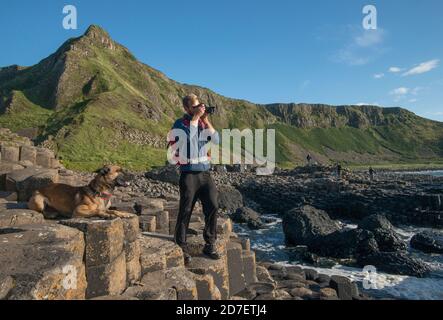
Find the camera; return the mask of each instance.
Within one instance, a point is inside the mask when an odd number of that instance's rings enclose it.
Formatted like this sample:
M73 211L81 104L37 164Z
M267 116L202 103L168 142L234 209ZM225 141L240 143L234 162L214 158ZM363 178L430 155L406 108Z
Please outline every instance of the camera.
M216 109L216 107L206 106L206 113L209 114L214 114Z

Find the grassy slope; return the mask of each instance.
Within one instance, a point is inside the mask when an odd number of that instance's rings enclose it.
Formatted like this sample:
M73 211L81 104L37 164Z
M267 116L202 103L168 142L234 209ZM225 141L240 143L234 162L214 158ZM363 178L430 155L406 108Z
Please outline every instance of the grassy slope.
M383 154L386 149L398 155L402 162L416 163L429 162L427 155L435 152L428 158L439 159L434 155L439 152L441 161L443 146L443 126L415 116L404 124L393 121L392 125L360 129L349 127L303 129L280 123L264 108L245 101L226 98L204 88L179 84L167 78L159 72L138 62L125 48L117 46L115 50L108 50L81 40L75 45L92 53L85 59L80 49L66 52L68 66L63 78L66 97L61 96L60 101L70 101L69 105L54 111L48 110L48 105L40 106L26 98L36 96L29 87L38 75L45 74L41 69L49 65L53 68L54 63L44 62L39 70L39 65L22 72L23 76L10 87L16 87L14 106L9 113L0 116L0 125L15 130L28 127L42 127L39 140L43 141L52 136L58 153L68 168L92 170L107 162L120 163L132 169L143 170L150 166L164 164L166 150L144 145L131 144L119 135L111 125L117 124L163 138L177 116L181 116L180 97L189 92L195 92L211 104L219 107L219 115L213 119L217 128L272 128L277 130L277 162L283 166L291 166L301 161L292 151L293 145L325 155L325 147L342 153L351 152L375 155ZM140 102L161 115L159 119L146 117L135 111L133 106ZM75 66L70 71L69 66Z

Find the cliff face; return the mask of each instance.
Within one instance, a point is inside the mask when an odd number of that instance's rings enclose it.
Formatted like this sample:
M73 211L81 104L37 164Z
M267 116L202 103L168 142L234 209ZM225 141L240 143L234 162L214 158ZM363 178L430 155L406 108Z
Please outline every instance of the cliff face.
M357 128L368 128L372 126L380 126L393 125L396 123L404 123L416 117L413 113L401 108L384 108L376 106L367 105L361 106L334 106L319 104L270 104L264 106L267 110L276 116L281 121L287 124L300 128L338 128L347 126Z
M90 26L83 36L66 41L55 53L31 67L12 66L0 69L0 126L9 128L15 131L32 128L38 129L35 141L53 149L65 162L67 166L80 169L93 169L105 162L118 162L134 169L144 169L148 166L163 164L165 160L164 140L167 132L175 119L182 115L181 98L192 91L200 96L203 101L218 108L212 122L219 128L272 128L277 130L277 161L283 165L293 165L304 161L307 153L313 154L315 161L324 162L341 160L354 163L393 161L423 162L441 158L443 154L443 124L421 118L406 110L399 108L383 108L372 106L335 106L304 104L281 104L259 105L246 101L224 97L206 88L176 82L157 70L140 62L124 47L113 40L106 31L97 26Z

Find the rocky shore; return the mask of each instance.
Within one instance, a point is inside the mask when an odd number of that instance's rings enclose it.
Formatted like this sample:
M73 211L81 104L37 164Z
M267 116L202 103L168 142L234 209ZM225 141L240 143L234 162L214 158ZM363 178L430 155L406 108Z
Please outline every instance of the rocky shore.
M184 265L183 252L172 240L178 208L178 190L174 180L167 182L158 181L174 177L169 168L144 174L133 174L133 186L116 190L113 196L113 207L133 213L132 218L108 220L84 219L46 220L42 214L28 209L26 203L33 190L51 183L64 183L74 185L86 185L93 175L66 170L48 149L34 147L28 140L19 138L6 130L2 130L0 170L0 269L0 299L16 299L57 300L63 299L128 300L218 300L222 299L243 300L266 300L271 299L290 300L369 299L360 293L355 283L344 277L322 275L311 269L265 262L257 263L248 239L238 237L233 231L231 213L247 220L252 228L261 228L260 222L252 222L251 217L259 221L260 217L251 207L255 204L244 197L234 186L226 184L222 186L219 179L221 215L218 221L218 233L217 248L223 258L219 260L211 260L201 254L204 245L202 234L204 219L201 209L198 205L192 218L188 234L188 247L193 258L190 264Z
M432 271L426 262L411 256L408 251L409 247L419 251L436 254L440 253L443 243L441 229L443 225L443 178L423 175L383 172L370 179L369 173L344 171L339 178L334 168L326 166L308 166L290 170L279 170L272 176L258 176L252 171L233 166L225 168L215 167L213 174L220 191L220 206L235 222L245 224L251 229L261 228L265 222L261 214L277 214L282 217L287 246L292 246L299 255L299 260L315 265L320 265L325 262L337 263L360 268L372 264L379 270L392 274L425 277ZM142 176L138 179L140 186L152 179L163 181L163 188L159 196L165 195L176 187L178 176L174 167L157 169L147 174L148 179ZM432 232L419 232L408 243L397 234L394 227L401 226L431 227L437 229ZM343 220L357 227L350 229L343 225Z

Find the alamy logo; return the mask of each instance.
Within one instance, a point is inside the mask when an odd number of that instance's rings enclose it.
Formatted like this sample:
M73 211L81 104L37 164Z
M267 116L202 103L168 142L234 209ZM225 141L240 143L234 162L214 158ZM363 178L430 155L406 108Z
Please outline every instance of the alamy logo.
M65 5L63 9L63 14L67 15L63 18L63 28L67 30L71 30L69 29L76 30L77 28L77 8L73 5Z
M71 265L67 265L63 267L62 272L65 276L63 280L62 281L62 285L65 290L73 290L77 289L77 270L75 266Z
M381 289L384 287L383 286L378 280L377 270L375 266L371 265L368 265L363 268L363 272L365 275L363 281L363 288L367 290L374 289Z
M256 174L261 175L269 175L273 173L275 168L275 129L245 129L241 131L238 129L222 129L222 144L219 143L219 137L218 133L212 133L207 129L203 130L198 134L193 133L192 128L189 136L185 130L181 129L172 129L169 133L167 138L169 143L167 157L169 164L191 164L208 163L225 165L228 164L238 164L253 165L257 166Z
M363 20L362 23L364 29L367 30L376 30L377 28L377 8L373 5L367 5L363 7L363 9L362 13L366 15Z

